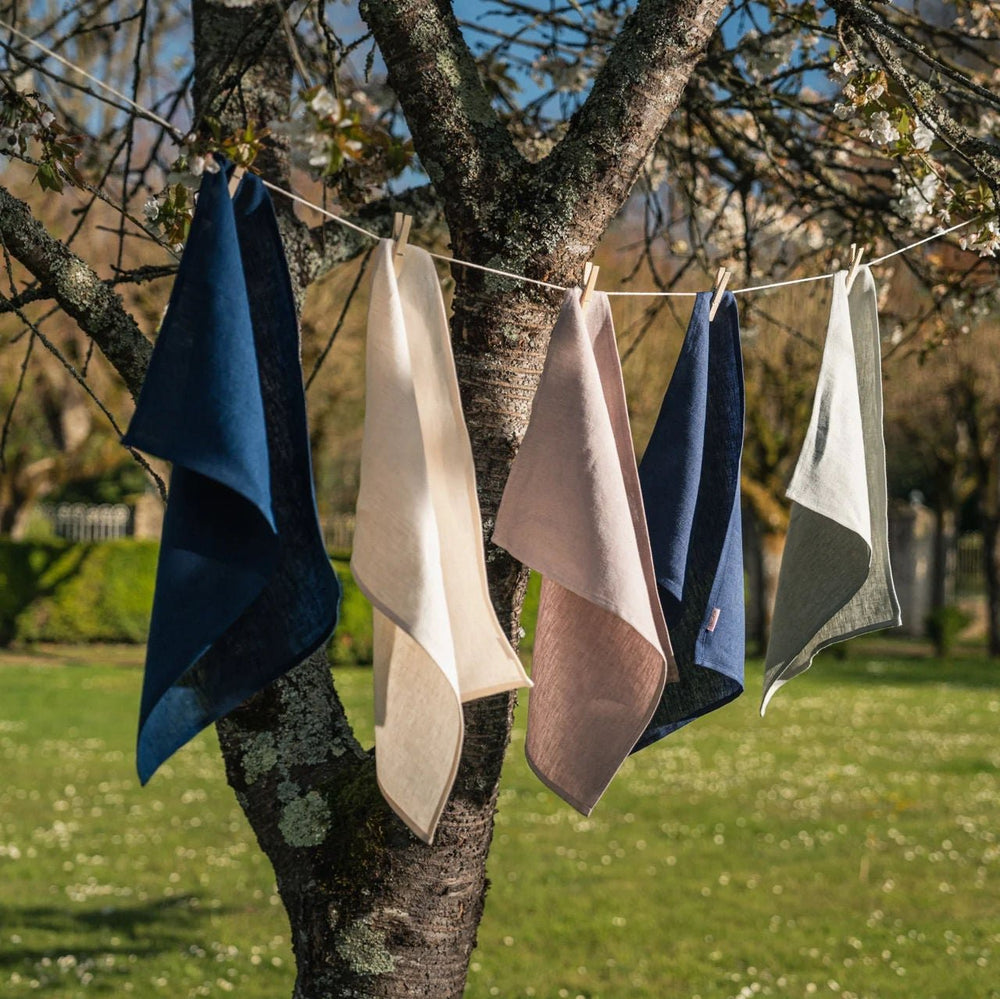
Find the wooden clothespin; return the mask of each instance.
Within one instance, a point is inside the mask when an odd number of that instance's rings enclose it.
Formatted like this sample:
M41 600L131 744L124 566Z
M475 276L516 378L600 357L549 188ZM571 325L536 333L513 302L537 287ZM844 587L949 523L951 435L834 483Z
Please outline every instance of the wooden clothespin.
M710 305L709 320L714 321L726 287L731 276L731 272L726 267L720 267L716 277L714 288L714 294Z
M850 291L858 271L860 267L865 250L862 245L859 249L858 244L851 243L851 258L846 283L846 291Z
M395 212L392 236L395 243L394 256L401 257L405 254L405 252L412 223L412 216L401 212Z
M395 212L392 235L395 245L393 253L393 263L396 274L400 273L412 223L412 216L401 212Z
M241 181L246 171L244 166L237 164L234 169L229 180L228 186L228 190L230 198L234 197Z
M581 307L586 307L592 294L595 289L600 267L589 261L585 265L583 282L584 286L581 298Z

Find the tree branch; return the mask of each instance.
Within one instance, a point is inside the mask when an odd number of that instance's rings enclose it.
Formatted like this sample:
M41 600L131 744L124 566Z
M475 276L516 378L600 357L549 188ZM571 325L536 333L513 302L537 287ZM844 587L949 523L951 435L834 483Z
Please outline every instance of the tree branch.
M537 166L543 187L551 191L563 189L565 230L553 233L553 238L568 242L579 257L587 256L628 195L648 153L679 102L694 67L702 57L726 0L643 0L626 21L586 101L571 120L567 134L550 155Z
M493 108L474 59L447 0L361 0L360 13L371 28L388 69L388 80L403 108L422 165L439 191L446 184L450 195L446 199L452 231L471 231L481 227L480 211L495 201L496 187L506 184L525 163Z
M402 211L413 216L416 230L424 232L441 221L442 208L431 186L426 184L391 195L365 205L349 217L351 221L385 237L391 236L394 212ZM366 252L373 246L372 240L332 220L328 220L310 229L314 249L310 279L315 281L334 268L353 259ZM283 200L280 194L274 194L275 201Z
M124 306L122 300L96 273L90 266L49 233L32 215L27 205L0 186L0 235L11 253L38 281L42 290L47 291L93 340L120 375L133 397L137 396L146 372L152 347Z

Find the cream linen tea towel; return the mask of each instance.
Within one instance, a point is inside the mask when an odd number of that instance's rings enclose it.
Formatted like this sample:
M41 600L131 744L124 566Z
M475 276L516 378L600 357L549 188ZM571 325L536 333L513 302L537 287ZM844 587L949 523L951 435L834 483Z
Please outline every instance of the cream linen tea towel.
M384 239L376 249L368 321L366 364L366 402L359 493L351 568L357 583L373 605L376 761L378 783L388 802L415 834L430 843L451 789L464 740L462 702L531 684L492 611L487 585L482 532L471 448L464 421L440 284L429 254L408 244L398 278L394 266L394 243Z
M669 668L672 681L677 676L658 596L608 296L597 292L583 310L578 289L568 292L553 332L526 433L514 463L497 516L493 540L543 576L534 648L526 743L527 761L541 780L578 810L588 815L644 730L660 700Z
M861 268L848 295L845 271L835 275L831 313L812 414L803 448L787 493L792 502L790 523L779 575L770 643L766 654L762 714L777 689L807 669L818 650L851 637L901 623L891 572L888 546L887 503L880 353L876 288L869 268Z

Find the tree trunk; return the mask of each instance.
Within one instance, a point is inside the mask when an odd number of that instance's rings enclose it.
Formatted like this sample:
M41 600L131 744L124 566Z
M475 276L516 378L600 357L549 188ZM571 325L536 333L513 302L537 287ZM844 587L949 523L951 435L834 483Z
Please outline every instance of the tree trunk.
M276 872L278 888L290 918L298 974L293 999L404 999L457 999L462 995L487 889L485 866L491 840L501 765L509 737L514 697L503 694L466 704L464 751L454 790L431 846L418 842L384 803L375 780L374 759L355 742L330 682L325 655L321 653L217 724L229 780ZM460 310L453 321L458 369L477 469L484 525L491 527L516 446L524 432L555 309L551 304L530 306L511 295L498 304L473 295L460 282L457 297L473 306ZM515 636L528 573L507 554L487 542L487 566L493 602L509 635ZM509 330L515 323L528 335L504 346L495 333L496 325Z
M769 641L781 562L787 534L785 529L765 529L759 531L761 558L761 590L760 594L761 618L761 645L765 651Z
M931 604L931 611L953 604L955 597L955 543L957 516L955 508L949 506L943 506L935 512L935 526Z

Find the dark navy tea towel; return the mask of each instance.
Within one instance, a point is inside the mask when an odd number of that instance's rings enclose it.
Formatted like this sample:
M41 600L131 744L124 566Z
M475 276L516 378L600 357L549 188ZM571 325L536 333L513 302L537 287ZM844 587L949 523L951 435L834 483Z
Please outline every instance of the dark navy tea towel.
M144 784L163 761L200 731L307 657L330 635L336 620L340 588L324 548L315 506L293 293L271 201L260 179L247 173L232 200L228 193L226 171L204 175L188 242L125 443L174 463L158 565L140 714L136 767Z
M709 320L712 293L698 294L685 340L647 448L638 469L660 599L677 663L679 681L666 686L656 712L633 750L648 746L695 718L728 703L743 692L745 647L743 558L740 506L740 467L744 427L744 390L738 314L734 296L726 292L715 319Z

